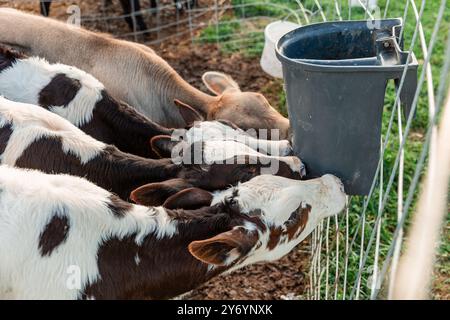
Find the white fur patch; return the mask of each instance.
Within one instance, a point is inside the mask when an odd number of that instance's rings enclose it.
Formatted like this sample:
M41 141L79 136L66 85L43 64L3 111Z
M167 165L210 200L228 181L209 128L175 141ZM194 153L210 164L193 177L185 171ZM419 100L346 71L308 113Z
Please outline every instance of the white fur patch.
M136 242L140 242L148 234L157 232L158 237L172 237L176 230L176 222L169 222L166 212L160 208L155 209L134 205L124 217L118 218L111 213L107 205L110 193L81 178L65 175L49 175L37 171L17 169L0 165L0 244L0 298L41 299L74 299L79 298L83 288L99 279L97 254L101 244L113 237L123 238L137 233ZM48 256L41 257L38 245L41 234L55 213L62 208L71 224L65 241Z
M141 260L138 254L136 254L134 258L134 259L136 266L140 266L139 265L141 261Z
M64 74L65 76L80 81L81 87L72 101L66 106L51 106L49 110L63 117L76 126L79 127L90 121L96 104L102 97L101 93L104 88L103 84L89 74L77 68L61 64L50 64L46 60L36 57L19 59L10 67L4 70L0 74L0 94L11 100L26 103L37 105L39 104L39 95L42 89L47 86L54 77L59 74Z
M39 139L45 137L61 138L63 150L66 154L70 153L79 158L81 163L85 164L101 153L107 145L96 140L83 132L66 120L38 106L10 101L0 96L0 128L11 123L13 132L9 140L7 147L1 157L1 163L13 166L30 144Z

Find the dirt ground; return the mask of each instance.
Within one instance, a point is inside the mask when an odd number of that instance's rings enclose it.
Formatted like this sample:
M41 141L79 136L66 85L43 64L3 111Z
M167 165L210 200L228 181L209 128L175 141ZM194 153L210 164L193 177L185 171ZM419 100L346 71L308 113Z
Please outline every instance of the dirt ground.
M310 253L305 243L279 261L249 266L228 275L219 276L201 287L186 295L186 299L299 299L304 295L307 284L307 273ZM259 65L259 59L245 57L239 54L228 56L223 55L215 44L193 45L189 37L183 39L174 38L152 47L164 58L190 83L204 91L208 91L201 81L201 76L205 71L214 70L230 74L239 84L243 90L263 92L273 106L279 105L279 94L282 89L281 81L275 81L263 72ZM103 8L100 0L82 1L78 0L68 1L56 1L52 4L50 16L63 20L67 18L66 12L68 5L75 4L80 6L82 15L98 14ZM38 0L0 0L0 6L6 6L37 13L39 12ZM109 25L107 31L103 25L93 24L87 25L88 28L122 34L128 32L127 26L122 19L117 19L115 24ZM118 1L113 0L111 5L107 9L107 15L120 14L121 10ZM206 1L200 1L200 6L204 6ZM205 25L210 17L205 16ZM169 14L164 19L172 19ZM172 32L178 32L174 28ZM166 29L166 33L171 31Z

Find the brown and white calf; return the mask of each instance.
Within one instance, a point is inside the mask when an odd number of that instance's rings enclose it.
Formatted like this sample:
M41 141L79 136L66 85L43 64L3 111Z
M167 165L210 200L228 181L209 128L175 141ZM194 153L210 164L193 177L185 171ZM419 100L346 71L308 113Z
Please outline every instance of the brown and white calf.
M291 144L288 140L270 140L259 138L255 130L252 129L245 131L238 127L232 122L224 120L215 120L213 121L196 121L186 130L177 130L172 132L172 138L176 138L176 140L181 140L181 139L187 143L192 143L204 141L212 141L216 142L223 141L232 141L242 143L249 147L266 155L279 156L290 156L294 153ZM165 146L170 149L170 145Z
M260 163L250 164L248 160L244 164L240 164L235 161L231 164L175 164L169 159L161 159L157 160L144 158L122 152L112 145L108 145L93 138L83 132L61 117L37 106L15 102L0 97L0 160L2 164L19 167L37 169L50 173L65 173L85 177L89 180L108 190L115 192L123 199L127 199L131 191L137 187L150 182L164 181L167 196L187 187L196 186L210 190L222 189L241 181L245 181L259 174L268 165ZM289 177L298 176L284 162L280 162L277 174ZM161 192L157 201L163 201Z
M157 123L165 126L177 128L183 127L199 116L207 120L224 119L231 121L243 129L279 129L279 139L287 139L289 130L289 121L276 111L262 94L250 92L242 92L237 83L228 76L217 72L208 72L203 75L203 80L207 86L216 96L206 94L190 85L165 61L147 46L112 38L106 35L92 32L54 20L6 8L0 8L0 43L20 48L31 55L44 57L51 62L59 62L77 67L91 74L103 83L111 95L128 103ZM183 110L184 120L175 104L175 99Z
M50 175L38 172L0 166L0 243L0 299L157 299L174 297L191 290L219 274L237 269L252 263L279 259L301 242L322 219L338 213L344 208L345 198L340 180L330 175L314 180L302 182L271 176L261 176L214 196L213 205L195 210L175 210L129 204L82 178L64 175Z

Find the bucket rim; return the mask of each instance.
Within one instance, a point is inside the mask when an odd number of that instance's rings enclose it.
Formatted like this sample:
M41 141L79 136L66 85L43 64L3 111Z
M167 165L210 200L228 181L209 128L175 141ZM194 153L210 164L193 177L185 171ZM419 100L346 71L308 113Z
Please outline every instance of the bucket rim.
M282 64L284 66L289 64L290 67L308 69L308 71L325 72L360 72L377 71L381 72L392 71L397 71L404 68L418 68L418 62L413 51L411 53L410 59L409 63L397 65L385 66L382 65L378 66L363 65L361 66L316 64L307 62L300 59L293 59L286 56L281 50L282 45L295 34L299 32L303 32L308 29L317 28L323 25L339 24L352 23L350 24L366 23L369 21L399 22L393 28L403 25L403 18L400 17L396 18L381 19L369 20L354 20L332 21L322 22L310 24L305 26L301 26L287 33L279 39L275 47L276 55ZM325 61L328 59L316 59L320 61L321 60ZM343 60L353 60L351 59L340 59Z

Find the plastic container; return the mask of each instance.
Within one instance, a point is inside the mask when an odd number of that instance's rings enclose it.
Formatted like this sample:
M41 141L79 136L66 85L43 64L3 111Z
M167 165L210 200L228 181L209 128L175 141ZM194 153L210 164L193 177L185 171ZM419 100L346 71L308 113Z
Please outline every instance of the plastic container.
M274 77L279 78L283 78L282 70L282 66L279 60L277 59L275 51L275 47L278 41L282 36L291 31L299 27L299 25L288 21L276 21L267 25L264 32L265 36L265 44L260 63L263 70L268 74Z
M283 74L287 96L289 116L293 133L294 152L306 163L309 178L313 178L328 173L334 174L342 179L347 195L368 195L380 156L380 140L383 108L387 81L392 78L398 86L406 64L408 65L404 84L400 95L404 113L408 115L417 85L417 73L418 63L413 53L409 58L399 40L402 18L372 21L349 21L321 23L298 28L282 37L277 44L277 55L283 66Z
M377 6L377 0L351 0L350 3L351 7L364 7L360 4L362 4L367 8L371 10L375 9Z

